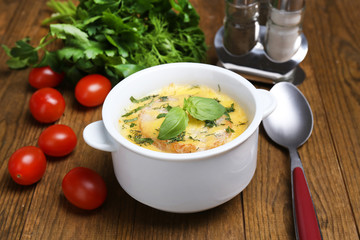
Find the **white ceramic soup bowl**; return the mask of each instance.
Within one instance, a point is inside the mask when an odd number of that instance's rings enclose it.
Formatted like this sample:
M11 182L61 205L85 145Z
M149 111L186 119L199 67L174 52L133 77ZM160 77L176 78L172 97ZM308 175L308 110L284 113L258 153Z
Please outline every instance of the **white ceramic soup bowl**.
M131 196L138 201L154 208L170 212L184 213L201 211L212 208L230 200L241 192L250 182L254 174L257 162L258 128L262 120L274 110L276 103L269 91L257 89L247 80L234 72L213 65L194 63L173 63L152 67L135 73L123 80L114 87L108 95L103 105L102 114L103 120L89 124L84 130L83 134L85 142L96 149L111 152L115 175L122 188ZM215 90L219 89L239 103L246 113L249 120L249 126L240 136L230 142L216 148L200 152L182 154L158 152L143 148L129 141L120 134L118 121L130 106L130 97L141 98L170 84L170 83L181 84L205 85Z

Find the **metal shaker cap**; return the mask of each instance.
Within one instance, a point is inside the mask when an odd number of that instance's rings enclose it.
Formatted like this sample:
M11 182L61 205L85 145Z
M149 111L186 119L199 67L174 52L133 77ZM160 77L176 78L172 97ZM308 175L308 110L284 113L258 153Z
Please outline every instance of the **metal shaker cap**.
M272 0L271 3L271 5L275 8L280 10L289 11L289 12L301 10L303 8L305 4L305 0Z
M258 0L226 0L226 1L235 5L249 5L253 3L258 2Z

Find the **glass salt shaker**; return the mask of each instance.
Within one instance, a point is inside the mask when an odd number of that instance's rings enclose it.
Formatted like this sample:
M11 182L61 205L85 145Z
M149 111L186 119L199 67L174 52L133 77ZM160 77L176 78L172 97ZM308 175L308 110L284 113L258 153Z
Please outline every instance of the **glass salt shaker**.
M258 19L259 13L258 4L258 0L225 0L225 14L226 12L224 27L224 34L223 41L225 47L231 54L238 55L242 55L248 53L255 46L258 41L259 37L259 26Z
M266 25L265 48L266 53L273 61L278 62L284 62L290 60L299 48L301 44L302 23L303 21L305 6L305 0L273 0L270 6L268 20Z

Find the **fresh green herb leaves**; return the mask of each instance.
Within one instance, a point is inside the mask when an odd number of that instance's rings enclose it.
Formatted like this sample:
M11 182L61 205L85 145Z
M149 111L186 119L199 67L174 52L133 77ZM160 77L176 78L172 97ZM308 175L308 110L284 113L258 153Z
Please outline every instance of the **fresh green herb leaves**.
M128 112L123 115L122 116L122 117L126 117L131 115L139 111L148 105L146 104L141 106L140 106Z
M154 98L158 95L150 95L152 96L148 96L138 100L136 99L132 96L130 97L130 101L134 103L138 103L143 102L147 100L151 99L151 101L147 103L146 103L143 105L131 110L131 111L128 112L122 115L122 117L126 117L131 115L150 105L153 102Z
M125 118L124 123L129 123L134 122L138 120L138 117L131 119L126 119Z
M235 111L234 104L233 102L230 107L226 107L225 110L226 108L225 113L226 117L225 120L232 122L231 118L229 114L230 113Z
M167 114L163 122L160 127L158 138L158 139L162 140L166 140L174 138L180 134L185 130L188 123L189 119L186 112L181 108L179 107L173 107Z
M89 44L88 34L85 32L84 32L77 27L73 25L69 24L51 24L50 27L50 32L52 36L56 36L57 38L62 39L72 38L78 41L79 44Z
M200 97L192 96L187 99L184 99L184 106L182 110L180 107L172 107L166 115L165 119L160 128L158 139L163 140L168 140L176 137L185 130L189 120L186 111L193 117L197 119L205 122L205 126L210 127L216 126L215 120L221 117L226 112L226 108L220 104L217 100L209 98ZM156 118L164 117L160 113Z
M226 130L227 133L230 133L235 132L233 129L228 126Z
M230 107L227 107L225 108L227 113L234 112L235 111L234 104L233 102Z
M158 119L161 118L166 117L167 114L165 113L162 113L158 114L156 118Z
M169 140L167 143L171 143L176 142L184 141L185 135L185 131L182 132L178 135L170 139Z
M137 144L152 144L153 142L154 141L150 138L144 138L137 136L136 137L135 135L134 140Z
M205 127L211 128L217 126L217 125L215 121L216 120L209 121L211 120L207 120L203 121L205 122Z
M159 101L163 102L167 100L168 100L168 96L162 96L158 98L161 100Z
M184 99L184 109L189 112L190 115L195 118L202 121L208 120L212 121L217 119L222 116L225 112L226 111L225 107L220 104L219 102L214 99L195 96L192 96L187 99Z
M198 141L199 143L200 140L195 138L191 136L189 136L189 140L190 139L194 141Z
M165 107L165 108L168 112L172 109L172 105L171 107L168 103Z
M39 43L36 47L31 46L28 38L18 41L12 49L2 46L10 58L7 63L10 68L17 69L28 67L43 66L47 65L58 72L65 72L67 80L74 84L82 77L91 73L97 73L107 76L114 84L135 72L148 67L160 64L174 62L204 62L206 55L206 47L204 34L199 27L199 16L188 0L79 0L77 7L71 1L49 0L46 4L55 12L52 16L44 21L43 24L50 24L48 33ZM63 43L61 48L51 52L46 49L47 45L58 39Z
M10 49L7 46L3 45L2 46L7 54L10 58L7 62L8 66L11 68L15 69L19 69L24 68L31 64L35 64L38 60L38 56L34 48L29 43L30 39L28 38L24 38L24 39L17 41L14 48Z
M145 138L142 136L140 131L135 130L131 130L130 132L134 135L128 135L129 140L130 139L133 139L135 143L139 144L139 145L143 144L147 145L145 144L151 144L153 143L153 139L149 138Z
M151 96L147 96L140 99L136 99L132 96L130 97L130 101L133 103L138 103L143 102L150 99L157 97L159 95L149 95Z

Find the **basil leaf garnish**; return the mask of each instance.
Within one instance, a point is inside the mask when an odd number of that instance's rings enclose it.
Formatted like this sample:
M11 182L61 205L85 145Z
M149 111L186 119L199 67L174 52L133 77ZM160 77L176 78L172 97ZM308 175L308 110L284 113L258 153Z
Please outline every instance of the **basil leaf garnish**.
M226 111L225 107L220 104L219 102L214 99L195 96L192 96L187 99L184 99L184 109L189 112L190 115L195 118L202 121L208 120L212 121L217 119L222 116L225 112Z
M163 122L160 127L158 138L158 139L163 140L167 140L175 137L182 133L185 130L189 120L187 114L182 108L178 107L173 107L166 115L166 116Z
M183 109L179 107L168 108L169 111L166 115L165 119L161 125L159 131L158 139L162 140L166 140L173 139L185 131L189 120L188 117L187 112L193 117L199 120L208 122L212 124L212 126L216 125L215 120L219 118L228 110L215 99L193 96L192 96L187 99L184 99L184 105ZM163 115L158 115L158 117L162 117Z

